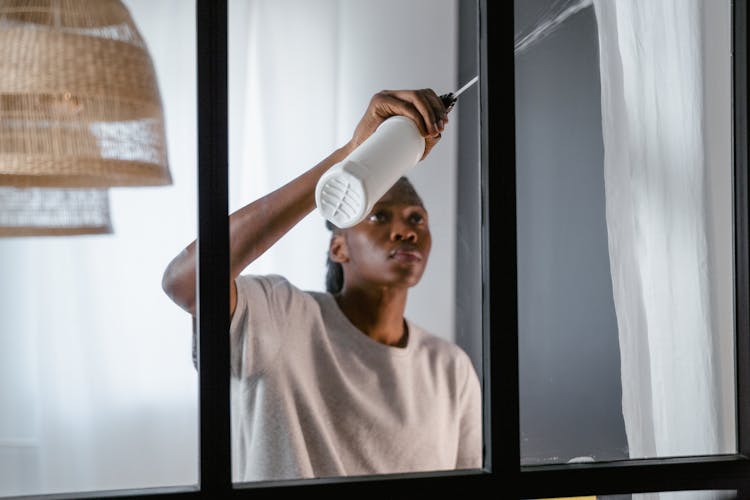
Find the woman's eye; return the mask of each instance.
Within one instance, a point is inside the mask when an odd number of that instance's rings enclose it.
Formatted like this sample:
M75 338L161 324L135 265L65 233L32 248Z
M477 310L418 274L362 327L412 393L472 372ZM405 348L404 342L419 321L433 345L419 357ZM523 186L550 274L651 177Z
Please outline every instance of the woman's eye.
M385 214L382 212L376 212L371 214L368 218L371 222L381 222L385 220L386 218Z
M424 221L424 217L420 214L412 214L410 218L412 222L417 224L422 222Z

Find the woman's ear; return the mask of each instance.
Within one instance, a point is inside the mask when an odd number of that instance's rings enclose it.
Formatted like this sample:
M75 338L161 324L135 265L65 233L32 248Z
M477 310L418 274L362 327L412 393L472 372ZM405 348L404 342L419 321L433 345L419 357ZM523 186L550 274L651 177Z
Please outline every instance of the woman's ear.
M329 250L329 254L330 258L333 262L340 263L344 263L349 261L348 252L345 239L342 233L333 235L330 241Z

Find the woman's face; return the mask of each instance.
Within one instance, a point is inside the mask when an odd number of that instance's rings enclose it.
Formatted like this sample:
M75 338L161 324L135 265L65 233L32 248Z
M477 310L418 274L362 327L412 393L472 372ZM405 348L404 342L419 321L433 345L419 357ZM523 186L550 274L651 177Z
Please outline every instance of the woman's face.
M341 233L340 256L344 257L342 264L344 268L345 286L360 286L365 285L399 287L411 287L418 283L425 269L431 247L431 236L429 228L427 211L417 197L397 187L388 192L374 207L365 220Z

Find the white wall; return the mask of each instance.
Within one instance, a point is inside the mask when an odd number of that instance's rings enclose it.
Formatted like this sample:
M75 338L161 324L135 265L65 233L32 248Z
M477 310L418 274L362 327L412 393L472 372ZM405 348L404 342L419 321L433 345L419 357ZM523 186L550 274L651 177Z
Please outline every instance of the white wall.
M404 88L433 88L439 95L458 89L457 74L458 20L456 0L422 0L406 2L401 0L344 2L340 26L342 43L339 88L341 106L339 110L339 141L349 137L371 95L381 89ZM451 122L441 140L427 159L408 174L427 207L433 239L433 248L424 277L410 295L406 315L429 330L447 339L454 340L455 298L455 252L457 147L458 143L457 122ZM448 117L455 120L457 112Z

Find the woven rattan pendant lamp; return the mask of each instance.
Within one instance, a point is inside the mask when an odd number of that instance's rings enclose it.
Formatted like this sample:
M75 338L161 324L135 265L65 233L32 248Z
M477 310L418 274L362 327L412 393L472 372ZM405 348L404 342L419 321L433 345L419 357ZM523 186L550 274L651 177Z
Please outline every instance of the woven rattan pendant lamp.
M146 47L126 7L118 0L0 0L0 185L18 187L66 187L85 188L119 186L165 185L171 183L167 160L163 115L155 71Z
M0 237L21 236L52 236L98 234L106 234L112 232L107 191L103 189L56 188L24 188L0 187Z

